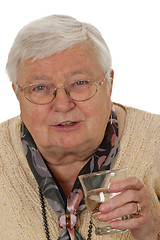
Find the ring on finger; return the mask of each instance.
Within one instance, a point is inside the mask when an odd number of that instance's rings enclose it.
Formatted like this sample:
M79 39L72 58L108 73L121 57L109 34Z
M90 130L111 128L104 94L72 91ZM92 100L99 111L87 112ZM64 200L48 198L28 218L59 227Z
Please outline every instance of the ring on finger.
M138 216L141 212L142 211L141 207L139 203L136 203L137 207L137 209L136 213L132 214Z

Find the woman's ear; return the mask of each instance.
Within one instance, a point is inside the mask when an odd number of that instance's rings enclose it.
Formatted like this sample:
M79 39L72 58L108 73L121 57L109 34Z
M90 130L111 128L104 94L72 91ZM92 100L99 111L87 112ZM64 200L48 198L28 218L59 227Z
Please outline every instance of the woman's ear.
M16 88L14 84L12 82L12 88L14 91L16 95Z
M18 89L16 85L12 83L12 88L14 92L15 93L17 98L18 98Z
M110 73L110 97L112 93L113 82L114 76L114 70L112 69Z
M114 76L114 70L112 68L110 75L110 76L113 82Z

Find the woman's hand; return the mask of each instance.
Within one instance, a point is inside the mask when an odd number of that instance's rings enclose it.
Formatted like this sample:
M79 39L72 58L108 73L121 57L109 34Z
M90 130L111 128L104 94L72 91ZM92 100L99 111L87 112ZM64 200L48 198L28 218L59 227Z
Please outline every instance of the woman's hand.
M145 185L140 182L136 177L128 177L128 178L114 182L110 186L110 192L120 192L122 193L108 200L100 205L99 209L101 213L98 217L100 221L110 221L110 227L114 229L130 229L133 237L138 240L157 240L157 235L160 230L160 220L156 214L153 208L150 194ZM124 220L113 220L119 217L125 216L130 214L131 218ZM134 215L137 213L137 202L140 206L140 211L138 215Z

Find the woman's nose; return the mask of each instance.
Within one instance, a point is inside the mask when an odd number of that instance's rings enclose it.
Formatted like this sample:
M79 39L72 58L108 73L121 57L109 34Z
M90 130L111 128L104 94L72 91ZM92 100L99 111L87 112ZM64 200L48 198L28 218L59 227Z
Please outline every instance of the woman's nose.
M69 97L66 93L65 89L63 87L61 88L62 87L56 89L55 97L53 101L53 103L55 111L62 112L67 112L73 109L75 106L76 105L74 101L71 99Z

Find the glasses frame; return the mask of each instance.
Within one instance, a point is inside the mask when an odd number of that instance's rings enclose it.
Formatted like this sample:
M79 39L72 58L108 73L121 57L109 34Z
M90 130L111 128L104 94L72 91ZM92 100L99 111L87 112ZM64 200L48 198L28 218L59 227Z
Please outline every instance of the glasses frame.
M36 85L35 83L30 84L23 87L22 87L18 85L18 90L23 93L24 97L30 102L37 105L45 105L51 103L56 97L58 88L59 89L64 89L66 94L72 101L79 102L87 101L88 100L95 96L97 92L100 87L101 86L102 86L106 79L106 74L108 73L106 73L102 81L101 82L97 82L97 81L91 83L94 84L96 86L96 90L94 94L90 97L86 99L82 100L77 100L73 99L70 95L70 93L67 88L71 83L72 85L72 82L69 84L65 86L59 87L54 88L53 91L53 96L52 100L48 101L50 102L44 103L39 103L31 101L29 98L27 98L26 94L25 89L30 86ZM90 80L87 82L91 82ZM39 83L36 84L38 85Z

